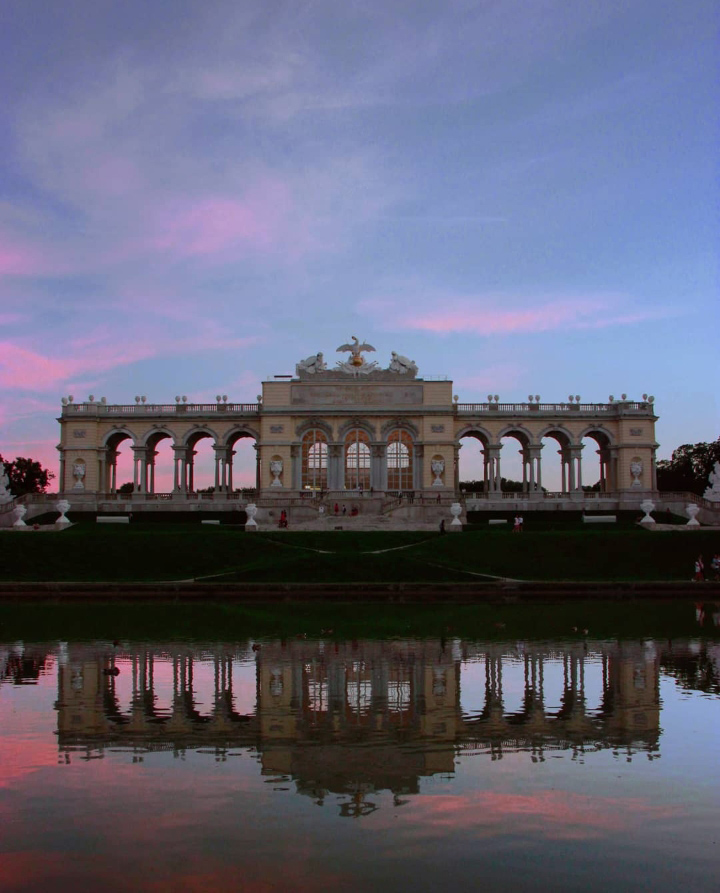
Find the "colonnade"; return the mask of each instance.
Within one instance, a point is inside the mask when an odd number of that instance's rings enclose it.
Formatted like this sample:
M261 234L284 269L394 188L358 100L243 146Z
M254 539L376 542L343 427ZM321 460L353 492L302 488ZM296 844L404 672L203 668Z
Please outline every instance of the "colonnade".
M583 444L571 444L562 447L557 451L561 461L561 492L581 491L583 486L582 453L585 447ZM520 454L522 459L522 483L524 492L542 491L542 452L544 444L521 444ZM500 492L502 475L501 470L501 452L504 444L497 443L482 445L484 492ZM600 488L602 492L612 491L618 488L618 447L607 446L597 449L600 460ZM654 480L655 470L654 459L652 472Z

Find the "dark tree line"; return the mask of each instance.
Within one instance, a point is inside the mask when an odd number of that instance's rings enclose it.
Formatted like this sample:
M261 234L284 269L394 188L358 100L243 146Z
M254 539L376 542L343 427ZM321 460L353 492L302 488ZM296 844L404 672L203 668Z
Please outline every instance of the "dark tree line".
M720 437L716 441L708 443L685 444L678 447L672 454L671 459L657 461L657 482L659 491L688 491L702 496L708 484L708 478L716 462L720 462Z
M11 461L4 459L0 454L0 465L4 464L4 468L8 478L10 492L17 497L29 493L40 493L46 491L51 480L55 478L55 474L42 467L41 463L30 458L18 457Z

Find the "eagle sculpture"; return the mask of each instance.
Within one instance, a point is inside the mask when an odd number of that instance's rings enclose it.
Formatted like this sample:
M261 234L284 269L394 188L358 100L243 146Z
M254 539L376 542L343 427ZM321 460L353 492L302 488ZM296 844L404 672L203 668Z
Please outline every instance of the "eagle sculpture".
M359 367L363 365L365 361L361 354L364 351L375 351L374 347L366 342L360 343L356 335L351 337L353 344L346 343L336 348L337 352L349 352L353 355L349 361L349 365Z

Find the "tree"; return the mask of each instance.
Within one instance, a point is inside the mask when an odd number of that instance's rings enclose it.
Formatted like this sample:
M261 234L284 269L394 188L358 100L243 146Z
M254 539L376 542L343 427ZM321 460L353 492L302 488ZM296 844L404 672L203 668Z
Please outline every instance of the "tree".
M51 480L55 478L55 474L42 467L41 463L30 458L16 457L14 461L5 460L0 454L0 464L4 463L9 482L9 488L15 498L28 493L40 493L46 491Z
M720 437L715 441L710 443L684 444L673 451L671 459L657 461L657 483L659 491L689 491L699 495L703 494L708 484L708 478L716 462L720 462Z
M118 487L118 492L122 494L131 494L134 490L134 484L131 482L127 482Z

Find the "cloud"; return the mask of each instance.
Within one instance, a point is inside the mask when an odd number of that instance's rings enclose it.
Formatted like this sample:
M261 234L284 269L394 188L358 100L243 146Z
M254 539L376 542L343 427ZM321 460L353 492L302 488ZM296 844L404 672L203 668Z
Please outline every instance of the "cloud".
M471 296L438 294L413 299L377 298L360 302L358 308L361 312L374 314L379 325L387 330L412 330L444 335L459 333L469 333L482 336L544 333L554 331L607 328L611 326L628 325L648 320L665 318L675 314L671 308L641 308L627 311L627 301L619 296L583 296L555 298L539 297L532 304L523 296L488 293Z
M213 322L199 323L200 330L194 336L177 338L167 334L135 339L119 339L115 328L104 326L71 340L61 351L57 348L51 353L43 353L9 341L0 342L0 386L16 390L49 391L80 377L96 375L152 357L175 355L187 356L198 351L236 349L258 343L258 336L234 337L220 331Z

